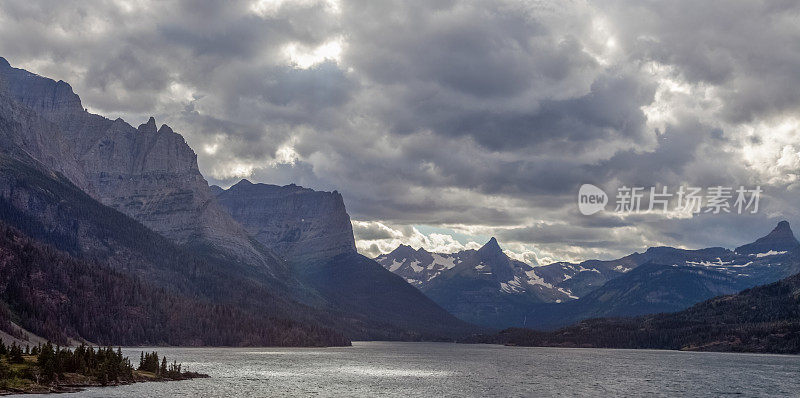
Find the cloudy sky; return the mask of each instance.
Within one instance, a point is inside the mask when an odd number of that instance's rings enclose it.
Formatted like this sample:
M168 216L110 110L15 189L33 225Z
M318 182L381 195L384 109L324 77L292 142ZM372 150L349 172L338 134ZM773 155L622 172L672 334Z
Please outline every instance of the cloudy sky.
M616 257L654 245L733 247L767 233L780 218L799 223L800 148L800 5L795 1L439 1L258 0L238 1L56 1L4 0L0 4L0 52L12 65L70 83L91 111L139 125L152 115L181 133L198 154L201 169L210 183L228 186L242 178L276 184L295 183L317 189L340 191L344 195L362 253L373 255L403 243L449 252L478 245L494 235L515 256L541 262ZM744 186L764 189L757 215L660 212L622 215L612 211L618 187ZM577 212L577 190L584 183L596 184L611 195L608 210L588 217Z

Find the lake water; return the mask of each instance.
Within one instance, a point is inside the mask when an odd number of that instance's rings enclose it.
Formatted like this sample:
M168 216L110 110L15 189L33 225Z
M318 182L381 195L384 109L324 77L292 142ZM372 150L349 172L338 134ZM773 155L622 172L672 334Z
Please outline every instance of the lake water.
M755 396L800 396L800 356L680 352L668 351L533 348L433 343L357 342L352 347L315 349L273 348L154 348L170 360L176 359L191 370L209 374L211 378L176 382L144 383L120 387L94 388L79 393L53 395L60 397L260 397L283 396L292 397L319 396L411 397L468 396L497 397L532 396L715 396L730 395ZM137 364L140 348L122 350Z

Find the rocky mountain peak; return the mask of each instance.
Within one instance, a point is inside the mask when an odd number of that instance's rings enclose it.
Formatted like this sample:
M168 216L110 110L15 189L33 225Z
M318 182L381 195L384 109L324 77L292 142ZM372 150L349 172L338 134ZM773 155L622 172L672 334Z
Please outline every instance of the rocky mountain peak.
M413 247L404 244L400 244L399 246L392 251L392 252L388 254L394 258L407 258L411 256L417 252ZM425 249L420 248L421 251Z
M155 119L151 116L147 122L143 124L139 125L138 130L143 133L154 134L157 132Z
M793 232L788 221L782 219L777 225L770 233L768 236L781 236L786 237L788 236L794 238Z
M7 60L3 59L0 63L0 80L12 95L15 100L37 112L46 119L53 121L60 118L62 114L84 112L80 99L73 91L69 84L61 80L57 81L34 74L25 70L11 67Z
M174 132L168 125L164 124L162 124L158 131L158 134L173 134Z
M783 220L779 222L773 230L768 234L752 243L735 248L735 252L739 254L750 254L767 253L771 251L788 251L800 247L800 243L795 237L788 221Z
M484 254L490 255L504 254L498 242L495 237L492 237L487 243L478 250L479 253Z

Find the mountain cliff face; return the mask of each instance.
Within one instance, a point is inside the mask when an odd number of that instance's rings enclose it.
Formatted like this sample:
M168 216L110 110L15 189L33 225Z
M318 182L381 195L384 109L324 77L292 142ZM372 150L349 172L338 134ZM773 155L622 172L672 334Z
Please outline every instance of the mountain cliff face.
M79 98L67 83L48 79L21 69L13 68L3 59L0 63L0 90L4 89L17 105L5 105L22 109L33 118L29 130L36 130L36 134L25 133L31 142L26 148L32 157L62 172L76 184L101 202L134 218L153 230L178 243L209 247L231 260L267 267L277 274L286 272L282 263L269 252L255 243L247 234L216 202L205 180L199 172L196 155L181 137L164 124L158 129L153 118L136 128L119 119L112 120L90 113L83 109Z
M294 185L280 186L265 184L254 184L245 179L226 190L216 189L216 195L218 200L237 221L242 224L251 236L280 255L294 262L331 258L337 255L356 252L351 222L345 208L342 196L337 192L320 192Z

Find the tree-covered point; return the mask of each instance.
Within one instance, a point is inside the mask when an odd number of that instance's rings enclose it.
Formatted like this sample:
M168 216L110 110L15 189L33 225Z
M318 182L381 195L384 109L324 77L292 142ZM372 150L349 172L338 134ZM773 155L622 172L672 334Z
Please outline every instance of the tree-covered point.
M134 368L129 359L123 356L120 348L104 347L95 348L90 346L81 345L72 349L55 346L51 343L24 348L13 343L8 347L0 341L0 393L9 392L33 392L64 391L60 386L98 386L127 384L139 381L155 381L180 380L206 376L198 373L182 371L182 365L175 362L168 366L166 357L162 357L160 366L158 353L143 354L138 368Z

